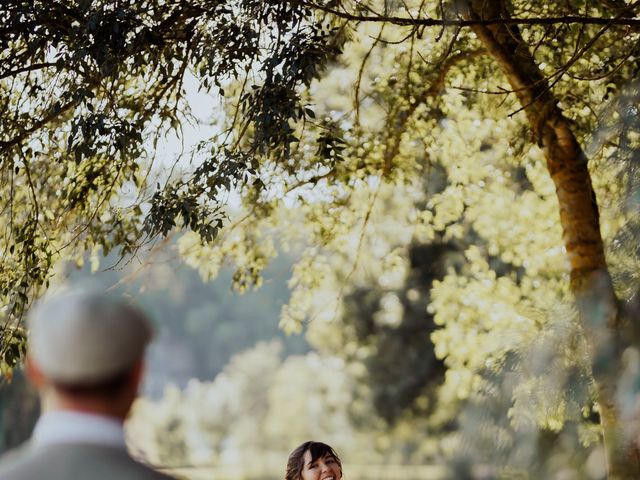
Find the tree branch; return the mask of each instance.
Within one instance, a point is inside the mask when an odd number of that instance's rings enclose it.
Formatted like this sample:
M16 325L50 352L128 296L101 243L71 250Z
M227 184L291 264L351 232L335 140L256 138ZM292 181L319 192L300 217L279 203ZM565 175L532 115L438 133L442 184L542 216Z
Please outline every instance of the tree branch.
M48 62L44 63L38 63L27 66L6 72L0 74L0 80L17 75L17 74L29 71L39 70L45 68L58 66L56 63Z
M338 10L311 2L302 2L306 7L314 8L346 20L360 22L383 22L401 26L420 26L424 27L437 26L449 26L468 27L481 25L485 26L492 25L543 25L566 24L601 25L616 25L640 27L640 18L629 18L625 17L611 18L570 15L546 17L522 18L515 17L507 18L472 19L454 18L450 19L444 18L415 18L380 15L360 15Z
M406 124L417 108L421 104L426 103L428 99L435 97L439 94L444 87L445 80L451 68L460 62L472 59L478 56L488 54L485 49L481 48L475 50L462 52L455 55L449 56L444 60L438 71L438 74L433 83L411 102L409 106L396 114L395 124L390 128L386 143L388 147L385 153L384 176L390 171L393 159L398 155L400 147L400 135L404 132Z
M51 111L47 116L37 122L30 128L23 131L14 137L6 141L0 141L0 155L4 154L31 134L40 129L50 122L54 120L67 111L81 103L79 99L77 100L73 100L62 106L59 109Z

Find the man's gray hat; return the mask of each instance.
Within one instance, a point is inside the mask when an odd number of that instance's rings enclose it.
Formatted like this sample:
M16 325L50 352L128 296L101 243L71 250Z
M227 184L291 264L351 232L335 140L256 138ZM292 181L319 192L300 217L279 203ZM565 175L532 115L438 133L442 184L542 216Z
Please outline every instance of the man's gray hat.
M28 321L29 335L29 354L43 373L53 381L71 385L93 384L108 380L132 367L143 355L145 348L153 335L149 322L143 313L125 301L94 292L72 292L52 297L41 302L30 313Z

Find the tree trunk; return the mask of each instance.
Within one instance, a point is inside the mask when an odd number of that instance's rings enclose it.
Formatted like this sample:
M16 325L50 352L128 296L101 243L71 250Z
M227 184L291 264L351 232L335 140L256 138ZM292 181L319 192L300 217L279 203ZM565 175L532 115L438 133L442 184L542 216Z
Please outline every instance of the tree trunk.
M598 388L600 415L607 461L609 479L623 479L640 478L640 468L635 441L625 434L615 399L617 377L620 373L623 348L618 304L608 270L600 231L599 214L585 155L542 74L516 26L494 25L473 25L473 30L489 54L494 58L505 75L523 108L538 144L543 150L549 172L556 188L564 243L570 266L571 289L576 299L585 333L590 347L593 374ZM508 18L509 12L504 0L468 0L466 16L471 19Z

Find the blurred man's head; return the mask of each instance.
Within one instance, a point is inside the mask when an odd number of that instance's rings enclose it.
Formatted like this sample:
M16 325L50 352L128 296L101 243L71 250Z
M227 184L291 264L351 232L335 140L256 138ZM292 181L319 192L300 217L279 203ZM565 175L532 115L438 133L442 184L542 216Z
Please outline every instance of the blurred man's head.
M144 351L151 337L151 328L144 314L125 301L94 292L73 292L52 297L40 302L28 318L29 338L29 349L27 357L27 372L32 382L40 392L45 410L76 410L104 414L120 418L125 417L136 395L141 378Z

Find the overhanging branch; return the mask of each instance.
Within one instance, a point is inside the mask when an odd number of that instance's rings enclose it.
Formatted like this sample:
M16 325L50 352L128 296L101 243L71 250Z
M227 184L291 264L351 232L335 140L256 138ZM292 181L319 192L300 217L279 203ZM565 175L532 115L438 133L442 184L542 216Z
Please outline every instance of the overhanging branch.
M482 25L544 25L567 24L600 25L612 25L640 27L640 18L629 18L621 16L614 18L595 17L571 15L546 17L518 18L519 17L505 18L475 19L453 18L416 18L380 15L361 15L348 12L310 2L303 2L303 5L320 10L346 20L360 22L382 22L402 26L415 26L426 27L437 26L444 27L448 26L467 27Z
M35 132L62 115L62 114L75 107L80 103L80 98L69 102L49 112L50 113L40 120L36 122L29 128L24 130L16 136L5 141L0 141L0 155L4 155L6 153L12 148L24 140L31 134Z

